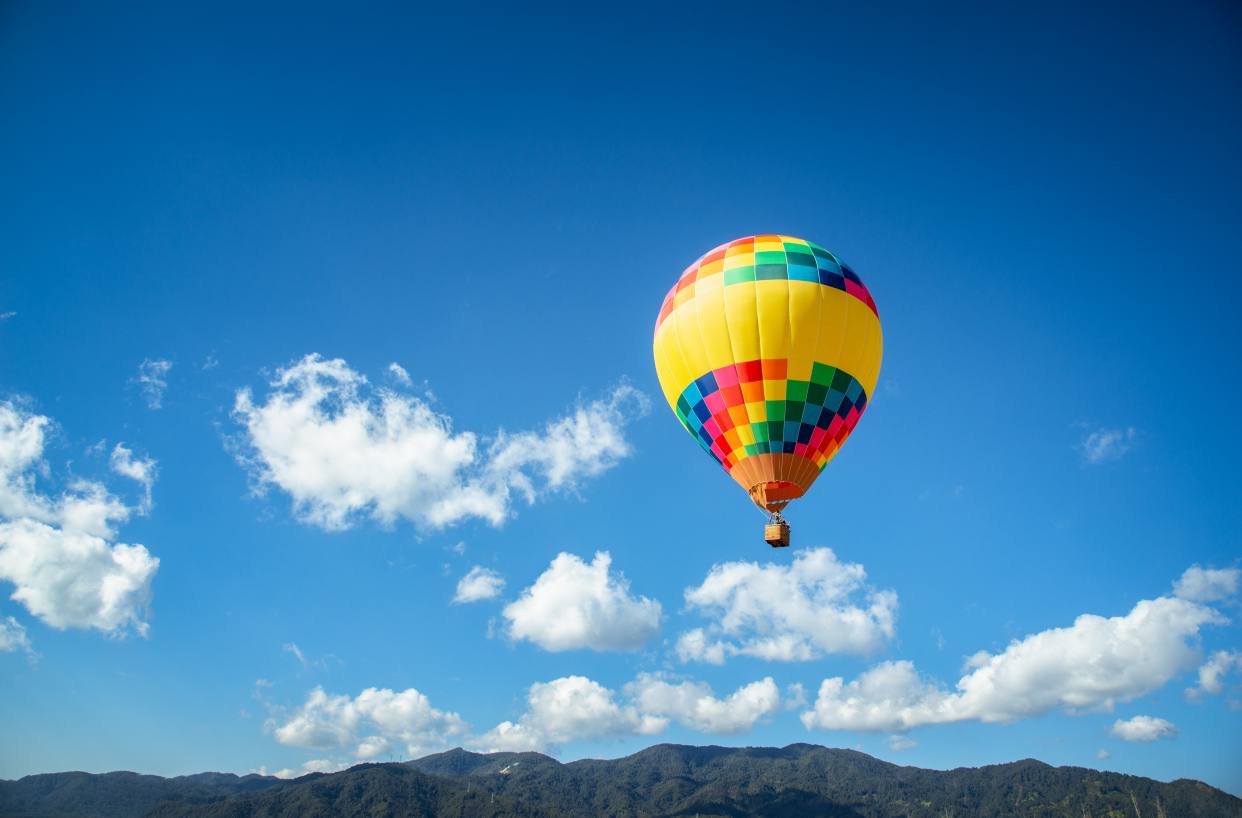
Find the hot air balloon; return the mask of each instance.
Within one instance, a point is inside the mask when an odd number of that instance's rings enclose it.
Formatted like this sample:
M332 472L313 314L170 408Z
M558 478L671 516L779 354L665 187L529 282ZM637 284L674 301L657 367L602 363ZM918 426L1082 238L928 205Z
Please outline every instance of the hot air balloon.
M761 235L741 238L715 248L688 267L665 298L655 326L653 349L658 377L666 399L689 434L715 459L769 516L764 539L775 547L789 545L789 528L781 513L788 504L804 495L855 428L875 388L882 358L882 333L875 302L859 277L833 254L816 244L789 236Z

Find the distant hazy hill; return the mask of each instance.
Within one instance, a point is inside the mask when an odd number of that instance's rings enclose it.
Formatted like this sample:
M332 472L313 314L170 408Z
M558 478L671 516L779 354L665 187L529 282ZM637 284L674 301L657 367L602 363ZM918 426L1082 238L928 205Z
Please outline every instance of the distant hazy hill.
M332 775L313 774L294 780L209 774L168 779L124 773L94 776L83 773L30 776L14 782L0 782L0 815L195 818L280 818L327 816L483 818L502 815L560 818L571 816L729 816L853 816L857 818L919 818L923 816L1024 816L1028 818L1135 816L1134 799L1145 818L1192 816L1242 818L1242 800L1198 782L1184 779L1169 783L1075 767L1053 768L1034 760L944 772L892 765L855 751L799 744L783 748L732 748L659 745L617 760L584 760L563 764L538 753L477 754L458 749L403 764L366 764Z

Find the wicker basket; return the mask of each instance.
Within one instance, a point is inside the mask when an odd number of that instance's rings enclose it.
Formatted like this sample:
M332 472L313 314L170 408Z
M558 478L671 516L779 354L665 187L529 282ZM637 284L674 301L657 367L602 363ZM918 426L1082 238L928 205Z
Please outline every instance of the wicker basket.
M790 544L790 530L787 524L782 523L765 526L765 541L773 547L788 547Z

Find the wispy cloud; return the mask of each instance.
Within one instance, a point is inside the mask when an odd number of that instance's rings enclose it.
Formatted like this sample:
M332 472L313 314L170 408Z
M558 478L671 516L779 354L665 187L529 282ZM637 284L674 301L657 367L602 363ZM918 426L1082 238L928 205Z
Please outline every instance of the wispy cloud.
M173 365L171 361L159 359L155 360L146 359L139 365L137 377L130 381L140 385L149 408L155 410L161 408L163 396L167 386L165 377Z
M1204 694L1221 695L1224 691L1224 677L1235 667L1242 668L1242 652L1234 650L1222 650L1214 652L1205 663L1198 669L1196 685L1186 689L1184 694L1189 701L1201 702Z
M119 442L111 454L110 465L113 471L123 476L131 478L141 484L144 490L144 496L138 507L138 513L142 515L149 514L153 507L152 496L153 485L158 475L158 468L155 460L148 457L142 458L135 457L133 452Z
M39 656L34 650L25 627L11 615L4 619L0 619L0 652L14 652L18 650L24 651L33 663Z
M1137 433L1133 426L1123 429L1115 429L1101 428L1085 436L1077 446L1085 463L1096 465L1113 460L1118 460L1133 448Z
M412 386L412 380L408 372L401 366L394 361L389 367L388 370L392 377L400 384L407 387Z

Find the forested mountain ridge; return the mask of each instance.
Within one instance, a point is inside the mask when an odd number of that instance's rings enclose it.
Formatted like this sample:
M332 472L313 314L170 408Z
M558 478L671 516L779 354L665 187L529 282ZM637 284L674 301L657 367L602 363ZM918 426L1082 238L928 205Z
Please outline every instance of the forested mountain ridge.
M292 818L296 816L408 816L412 818L486 818L503 815L535 818L708 816L828 816L846 818L929 818L936 816L1026 816L1030 818L1132 816L1161 817L1242 818L1242 800L1195 780L1167 782L1076 767L1054 768L1034 760L944 771L897 766L855 751L799 743L783 748L700 747L662 744L613 761L588 759L563 764L539 753L474 753L457 749L404 763L364 764L336 774L312 774L293 780L209 773L168 779L124 773L60 773L0 782L0 815L90 818Z

